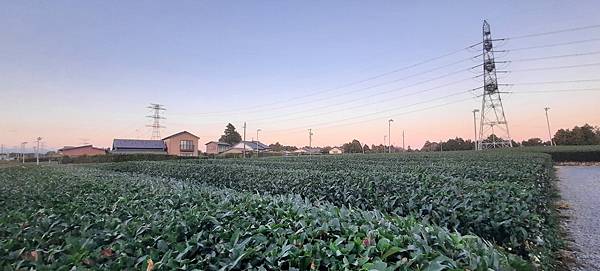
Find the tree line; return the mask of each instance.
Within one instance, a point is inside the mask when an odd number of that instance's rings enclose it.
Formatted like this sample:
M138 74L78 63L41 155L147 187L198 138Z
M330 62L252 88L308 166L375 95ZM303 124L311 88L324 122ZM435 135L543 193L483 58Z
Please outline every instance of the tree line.
M600 145L600 128L587 124L580 126L576 126L572 129L558 129L551 140L557 145ZM459 137L440 142L434 142L426 141L419 151L450 151L471 150L475 150L475 142L469 139L466 140ZM346 153L382 153L390 151L397 152L405 151L401 148L395 146L373 145L362 144L359 140L355 139L346 143L340 147ZM228 123L223 134L219 139L220 142L225 142L231 145L234 145L242 141L242 137L231 123ZM547 146L551 145L551 141L545 141L538 137L534 137L520 142L512 141L513 147L522 146ZM282 152L286 151L291 152L300 149L295 146L286 146L277 142L269 145L272 151L277 152ZM333 147L327 146L322 148L313 148L322 153L328 153ZM484 142L490 142L494 140L503 140L491 134ZM406 151L414 151L409 146ZM310 147L306 146L303 148L307 149Z

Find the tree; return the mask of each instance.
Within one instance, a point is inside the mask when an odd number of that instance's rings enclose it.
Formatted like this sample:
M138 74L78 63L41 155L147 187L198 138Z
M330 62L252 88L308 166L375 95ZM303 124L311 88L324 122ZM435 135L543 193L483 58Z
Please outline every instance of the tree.
M600 133L599 128L586 124L580 127L576 125L572 130L566 129L559 129L555 134L553 138L555 144L560 145L593 145L600 144Z
M440 149L440 144L436 142L434 142L426 141L421 149L421 151L439 151Z
M442 143L443 145L443 150L446 151L471 150L475 149L474 148L474 142L470 140L465 140L461 138L458 137L454 139L450 139L447 141Z
M224 131L224 134L220 137L219 141L221 142L225 142L231 145L234 145L242 141L240 134L236 131L234 126L230 123L229 123Z
M542 139L538 138L531 138L525 141L522 141L521 145L524 146L540 146L544 145L544 143Z
M383 144L377 145L372 144L371 147L371 151L375 153L381 153L385 152L386 147Z
M274 143L276 144L270 144L269 146L272 151L277 152L290 151L294 151L298 149L296 146L287 146L283 145L278 142Z
M355 139L351 141L351 142L343 144L342 149L343 149L345 153L361 153L363 152L361 143L357 140Z
M370 152L371 152L371 151L368 145L366 144L364 144L363 149L365 153Z

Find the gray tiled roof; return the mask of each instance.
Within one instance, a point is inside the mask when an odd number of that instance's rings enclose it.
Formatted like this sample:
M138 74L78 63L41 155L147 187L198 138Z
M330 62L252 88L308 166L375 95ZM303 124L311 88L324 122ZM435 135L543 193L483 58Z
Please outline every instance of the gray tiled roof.
M114 139L113 142L113 149L164 149L165 145L163 141L161 140L148 140L128 139Z
M230 144L225 142L223 142L211 141L205 144L206 145L213 143L217 143L219 145L230 146Z
M253 141L243 141L239 143L243 143L245 142L245 145L253 149L257 149L257 145L258 145L258 149L261 150L269 149L270 148L269 146L264 144L260 142Z

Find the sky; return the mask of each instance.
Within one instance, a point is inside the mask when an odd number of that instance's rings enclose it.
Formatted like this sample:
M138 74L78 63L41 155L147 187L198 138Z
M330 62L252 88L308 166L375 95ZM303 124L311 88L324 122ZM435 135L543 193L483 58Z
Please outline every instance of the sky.
M243 122L247 122L247 140L255 139L257 128L262 142L302 146L308 145L308 128L313 130L312 146L336 146L355 139L368 144L381 144L388 133L388 119L393 119L390 130L392 144L401 145L404 130L406 147L420 148L426 140L435 141L457 137L474 138L472 109L481 108L481 89L468 91L481 86L481 67L469 68L480 64L481 44L465 49L482 41L482 20L489 20L495 42L497 69L510 72L497 75L501 85L502 99L512 138L518 141L532 137L548 138L544 108L548 106L552 130L585 124L600 125L600 19L596 14L600 6L599 1L539 1L128 1L0 1L0 143L10 149L41 136L46 150L88 143L101 147L110 147L114 138L151 138L148 104L156 102L165 106L162 136L186 130L199 136L201 151L205 142L218 139L228 122L242 132Z

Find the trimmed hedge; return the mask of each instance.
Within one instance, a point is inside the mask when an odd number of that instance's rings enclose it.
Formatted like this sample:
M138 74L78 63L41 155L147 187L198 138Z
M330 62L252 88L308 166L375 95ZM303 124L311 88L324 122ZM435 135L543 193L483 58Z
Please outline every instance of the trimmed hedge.
M196 159L199 157L183 157L171 155L155 154L109 154L105 155L84 156L76 157L68 157L68 156L60 158L60 163L64 164L79 163L102 163L115 162L138 161L157 161L168 160L191 159Z
M515 150L527 152L532 152L545 153L549 154L554 162L600 162L600 145L588 145L584 146L550 146L530 147L526 147L514 148L510 150Z
M402 270L532 270L532 266L518 257L494 248L489 242L472 235L462 235L410 217L389 216L375 210L371 211L335 206L326 202L309 202L297 196L262 196L206 186L197 182L158 178L133 174L111 173L78 167L31 167L0 170L0 210L0 265L5 270L379 270L383 271Z

